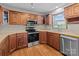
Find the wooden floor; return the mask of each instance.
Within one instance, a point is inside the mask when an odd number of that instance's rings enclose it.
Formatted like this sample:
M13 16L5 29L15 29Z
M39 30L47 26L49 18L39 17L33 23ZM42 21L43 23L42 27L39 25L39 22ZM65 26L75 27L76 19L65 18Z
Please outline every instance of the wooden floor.
M24 48L16 51L11 54L10 56L63 56L63 55L54 49L49 46L45 44L41 44L28 48Z

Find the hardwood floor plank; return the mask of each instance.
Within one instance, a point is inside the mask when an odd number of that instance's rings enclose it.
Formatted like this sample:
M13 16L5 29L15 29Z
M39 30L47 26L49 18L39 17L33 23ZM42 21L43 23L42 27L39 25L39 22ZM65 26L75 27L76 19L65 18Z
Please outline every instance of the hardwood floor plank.
M64 56L62 54L53 48L45 44L41 44L28 48L24 48L16 51L11 54L10 56Z

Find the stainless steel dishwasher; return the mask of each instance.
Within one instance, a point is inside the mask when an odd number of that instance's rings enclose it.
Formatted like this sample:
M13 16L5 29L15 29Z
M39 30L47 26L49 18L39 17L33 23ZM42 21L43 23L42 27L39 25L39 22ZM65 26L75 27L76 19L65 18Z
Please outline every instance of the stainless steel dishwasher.
M79 38L75 38L70 36L62 35L61 34L60 45L60 52L68 56L79 56Z

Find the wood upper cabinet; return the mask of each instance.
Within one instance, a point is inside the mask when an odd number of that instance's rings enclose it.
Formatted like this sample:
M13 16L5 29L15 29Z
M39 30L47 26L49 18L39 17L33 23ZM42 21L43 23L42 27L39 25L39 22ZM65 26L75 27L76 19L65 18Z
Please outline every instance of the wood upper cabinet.
M64 8L64 12L65 18L72 18L72 7L73 6Z
M45 31L40 31L39 34L39 39L40 43L47 43L47 32Z
M26 23L27 15L25 13L21 13L20 16L20 23L21 25L25 25Z
M15 11L9 11L9 24L13 24L11 25L16 24L17 24L18 20L18 16L19 14ZM20 16L19 15L19 17L20 17Z
M45 24L50 25L53 23L52 19L53 21L53 16L51 14L47 14L49 15L46 15L45 20Z
M13 52L16 48L16 34L13 34L9 35L9 52Z
M0 5L0 24L4 23L3 22L3 9Z
M48 32L47 37L48 35L47 42L48 44L58 50L61 48L59 48L60 44L60 35L61 34L57 33Z
M26 47L28 46L27 33L17 33L17 48L21 48Z
M77 4L73 4L72 7L72 13L73 17L79 17L79 3L75 3Z
M43 16L39 15L37 17L37 24L43 24Z
M79 17L79 3L74 3L76 4L73 4L65 8L64 9L65 16L66 18L70 18Z
M30 14L30 20L36 20L36 15L32 14Z
M10 9L9 14L9 24L16 25L26 25L28 20L33 20L38 22L36 23L42 24L43 22L43 17L41 16L38 17L38 15L26 13L14 11L11 11Z

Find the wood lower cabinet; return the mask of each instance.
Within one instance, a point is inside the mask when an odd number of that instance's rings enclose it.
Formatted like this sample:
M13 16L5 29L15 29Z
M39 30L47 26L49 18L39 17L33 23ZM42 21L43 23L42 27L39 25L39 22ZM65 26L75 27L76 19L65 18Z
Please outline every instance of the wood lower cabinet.
M27 35L27 33L17 33L17 42L16 40L17 44L16 43L17 47L17 48L21 48L26 47L28 46Z
M14 34L8 35L0 44L0 56L6 56L13 52L14 51L19 48L27 47L28 46L27 33L16 33Z
M16 34L13 34L9 35L9 52L13 52L16 48Z
M53 33L49 32L47 32L47 37L48 35L47 40L47 44L48 44L53 47Z
M7 36L1 43L0 48L0 56L5 56L9 55L9 41Z
M47 32L45 31L40 31L39 34L39 39L40 43L47 43Z
M60 49L59 44L60 46L60 35L61 34L57 33L48 32L47 35L48 36L47 39L47 43L51 46L58 50Z
M53 36L54 38L53 43L53 47L57 49L58 51L60 48L60 34L58 33L53 33L54 35Z

